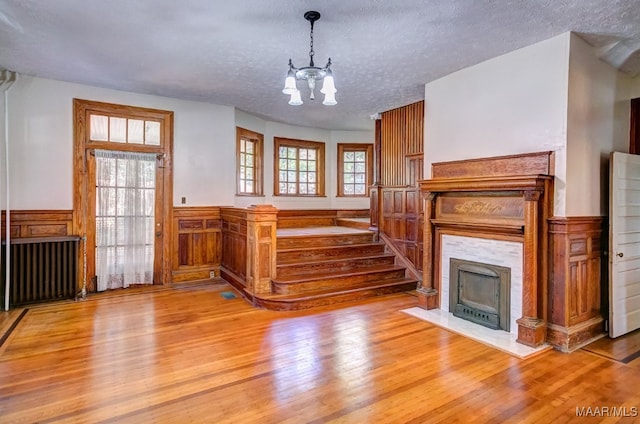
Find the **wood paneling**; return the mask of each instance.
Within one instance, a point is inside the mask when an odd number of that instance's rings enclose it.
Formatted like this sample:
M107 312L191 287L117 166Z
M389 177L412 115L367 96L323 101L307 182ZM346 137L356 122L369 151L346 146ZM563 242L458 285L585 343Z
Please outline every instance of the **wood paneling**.
M548 315L551 325L549 331L553 343L562 350L571 351L588 341L602 334L604 330L603 307L606 303L603 298L607 291L606 280L606 269L604 258L604 246L606 242L606 220L601 217L567 217L550 219L550 256L552 260L549 282L549 292Z
M380 183L372 192L372 209L378 209L377 220L379 229L401 254L419 271L422 267L422 256L423 252L422 241L423 216L422 203L418 182L423 178L423 163L424 102L418 102L413 104L383 113L380 126Z
M338 218L364 218L369 217L369 210L365 209L341 210L333 210L329 209L317 210L299 210L288 209L277 211L277 228L294 228L310 226L335 226Z
M15 238L52 237L59 236L68 236L73 235L73 211L69 210L10 210L10 237ZM2 239L5 239L5 211L2 211Z
M176 207L173 211L173 232L172 236L173 244L173 259L172 282L179 282L209 279L212 271L218 276L221 263L222 251L222 223L219 207Z
M247 270L248 263L252 258L248 256L247 235L247 210L235 208L221 208L222 230L222 249L221 276L236 287L244 292L246 286Z
M450 178L483 177L509 176L522 175L554 175L554 159L553 152L539 152L517 155L513 155L472 159L457 161L441 162L432 164L432 174L431 178Z
M395 187L395 188L382 188L382 216L381 227L383 234L385 234L398 250L404 256L414 265L416 269L422 269L422 240L423 216L422 203L419 192L416 188Z
M424 102L422 101L382 113L381 126L380 160L381 164L380 177L380 183L384 186L411 185L420 178L412 179L407 168L406 157L416 155L422 156L423 150L424 118Z

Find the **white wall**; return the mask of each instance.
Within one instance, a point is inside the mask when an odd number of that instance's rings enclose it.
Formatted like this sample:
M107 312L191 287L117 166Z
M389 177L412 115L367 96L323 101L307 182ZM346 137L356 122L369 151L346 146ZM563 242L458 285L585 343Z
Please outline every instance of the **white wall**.
M187 206L204 205L233 205L235 190L235 162L230 160L235 154L235 129L233 108L202 103L111 90L21 75L9 94L11 209L73 209L72 188L73 110L72 99L77 98L168 110L174 111L174 204L178 205L182 196L186 196Z
M640 75L637 76L631 80L631 97L632 99L636 98L640 98Z
M569 33L517 50L454 73L425 85L425 177L431 176L431 164L436 162L544 151L556 151L556 173L555 199L564 199L567 109ZM555 203L555 215L564 215L564 201Z
M236 124L241 127L264 134L264 196L258 197L235 196L235 206L246 207L252 204L270 204L282 209L369 209L369 198L351 198L337 197L337 143L374 143L373 121L372 125L372 131L332 131L328 130L294 126L263 120L242 111L236 110ZM325 142L325 191L326 197L297 197L273 196L274 188L273 184L274 180L273 162L274 158L274 137L280 137Z
M629 117L629 100L635 94L640 95L640 78L631 79L597 58L593 48L575 34L567 33L464 69L425 86L425 175L430 175L431 163L436 162L551 150L555 152L554 216L593 216L606 215L608 207L608 158L611 151L628 151Z
M571 44L569 60L569 68L566 183L566 216L599 216L608 214L608 164L610 151L628 152L629 138L629 101L631 78L623 74L604 62L598 59L592 47L575 34L571 34Z
M76 98L174 111L174 205L180 206L182 197L186 198L186 206L247 206L251 204L269 203L281 208L369 208L368 199L350 199L336 198L336 142L373 142L374 132L343 132L293 126L270 122L226 106L118 91L21 75L9 94L11 209L73 209L73 110L72 99ZM326 142L327 168L326 198L295 198L273 197L273 136L313 140ZM235 125L263 133L265 137L265 197L235 197ZM4 159L0 171L0 182L4 177ZM7 208L3 192L0 207Z

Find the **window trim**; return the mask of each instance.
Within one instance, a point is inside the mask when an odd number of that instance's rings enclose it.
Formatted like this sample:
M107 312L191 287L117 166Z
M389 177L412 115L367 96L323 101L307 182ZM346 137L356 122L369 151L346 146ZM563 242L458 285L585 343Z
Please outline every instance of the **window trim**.
M337 146L337 197L358 198L370 197L370 188L373 183L373 149L374 145L370 143L338 143ZM344 193L344 152L365 152L366 156L366 187L365 194L360 195L356 194L351 195Z
M263 183L264 177L263 165L264 159L264 138L263 134L240 127L236 127L236 196L251 197L257 197L264 196L264 187ZM240 192L240 146L242 138L249 139L255 143L256 143L256 147L254 174L254 193Z
M280 137L274 137L274 174L273 178L274 184L274 188L273 195L285 197L325 197L325 143L323 142L284 138ZM279 192L279 150L282 146L298 148L315 149L317 152L317 194L302 194L298 193L294 194L282 193Z

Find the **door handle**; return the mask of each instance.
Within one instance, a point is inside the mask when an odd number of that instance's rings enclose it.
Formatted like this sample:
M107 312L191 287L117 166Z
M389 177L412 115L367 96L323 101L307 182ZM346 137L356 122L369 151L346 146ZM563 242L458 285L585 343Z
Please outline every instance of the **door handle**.
M621 258L624 256L623 252L619 252L618 254L617 252L617 256Z
M156 237L160 237L162 233L161 232L157 232L155 233Z

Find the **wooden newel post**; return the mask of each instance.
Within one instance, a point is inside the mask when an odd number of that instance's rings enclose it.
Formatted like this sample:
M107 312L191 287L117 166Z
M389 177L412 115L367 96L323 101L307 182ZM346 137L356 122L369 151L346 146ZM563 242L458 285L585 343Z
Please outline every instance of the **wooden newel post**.
M271 281L276 275L276 247L277 209L271 205L253 205L247 208L247 262L246 275L247 289L254 294L262 294L271 292Z
M541 191L535 190L526 190L524 194L524 220L526 224L524 228L523 265L522 317L516 321L518 325L518 342L530 346L535 347L544 343L546 335L546 328L545 321L539 317L538 304L538 268L540 261L538 255L538 244L539 218L538 213L539 207L538 203L541 197Z
M434 309L438 307L438 292L434 285L433 264L434 266L434 228L431 220L434 216L436 193L426 191L422 193L425 202L424 206L423 247L424 251L423 262L423 277L422 281L417 289L419 306L425 309Z

